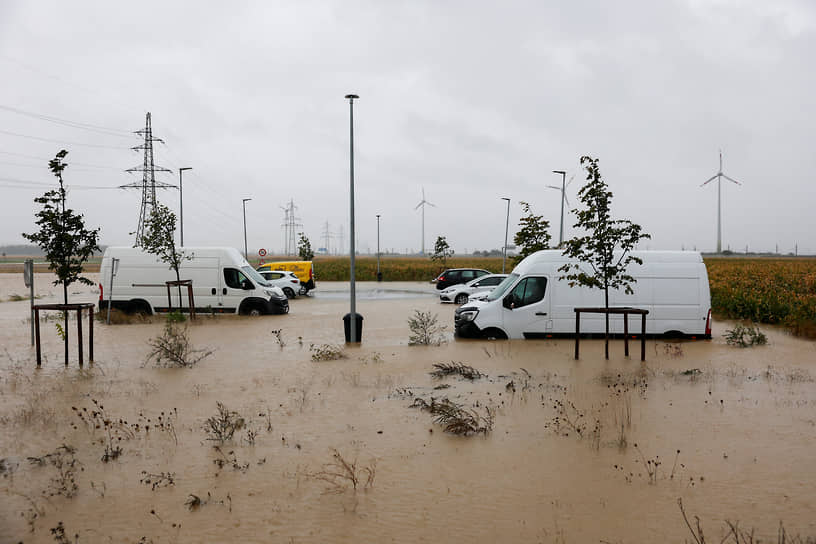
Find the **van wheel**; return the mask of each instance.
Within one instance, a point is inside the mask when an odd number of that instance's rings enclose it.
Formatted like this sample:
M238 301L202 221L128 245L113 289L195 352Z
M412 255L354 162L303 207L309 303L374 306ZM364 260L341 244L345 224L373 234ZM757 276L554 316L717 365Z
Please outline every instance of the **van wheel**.
M460 305L465 304L468 300L468 295L464 293L459 293L455 298L455 303Z
M287 297L287 298L291 299L295 298L296 295L293 289L287 287L283 289L284 293Z
M135 314L152 315L152 312L149 305L146 301L142 300L132 300L129 305L130 312Z
M246 305L242 308L240 313L243 315L252 316L259 316L264 314L263 308L256 304L250 304L252 303Z
M483 331L483 337L487 339L503 340L507 340L508 338L504 331L500 329L496 328L488 328Z

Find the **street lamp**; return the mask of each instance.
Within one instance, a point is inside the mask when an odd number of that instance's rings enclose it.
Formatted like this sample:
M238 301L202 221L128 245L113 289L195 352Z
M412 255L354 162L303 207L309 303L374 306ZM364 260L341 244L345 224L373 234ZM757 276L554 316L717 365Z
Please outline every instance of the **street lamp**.
M355 99L359 99L359 96L354 94L348 94L344 97L349 100L350 112L350 301L349 330L350 334L348 340L351 342L358 342L357 330L356 297L355 272L355 223L354 200L354 144L353 121L353 103Z
M180 239L180 247L184 247L183 230L183 204L182 181L182 175L183 171L188 170L192 170L192 167L180 167L179 170L179 179L180 213L179 223Z
M509 213L510 199L506 197L501 197L501 199L507 201L507 211L506 228L504 241L503 252L503 258L502 273L505 274L505 267L507 248L507 242L509 226Z
M246 208L245 206L246 202L252 200L251 198L242 198L243 212L243 226L244 230L245 252L245 258L248 262L247 236L246 223Z
M377 222L377 281L380 282L382 281L382 275L380 269L380 214L376 214Z
M561 216L560 225L559 244L559 248L563 243L564 217L565 190L565 179L566 171L558 171L554 170L553 173L562 175L561 200Z

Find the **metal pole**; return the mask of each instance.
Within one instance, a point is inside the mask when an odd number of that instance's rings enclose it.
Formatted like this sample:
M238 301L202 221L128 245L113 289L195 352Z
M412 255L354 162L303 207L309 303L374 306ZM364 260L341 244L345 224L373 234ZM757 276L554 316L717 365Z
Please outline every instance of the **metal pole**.
M180 167L179 170L179 184L180 206L180 218L179 222L180 240L180 247L184 247L183 230L183 204L182 181L182 175L183 171L192 169L192 167Z
M353 126L353 101L360 96L353 94L349 94L344 97L349 100L350 112L350 330L350 342L357 342L356 319L356 296L355 273L355 225L354 220L355 216L354 209L354 149Z
M110 283L108 293L108 300L107 315L106 324L109 325L111 312L112 299L113 279L116 273L117 268L119 260L118 258L111 258L111 270Z
M35 318L33 305L34 297L34 266L33 259L27 259L24 264L24 284L30 288L30 308L31 330L31 345L33 346L35 343L34 318Z
M563 243L564 217L565 191L565 171L551 171L554 173L562 175L562 188L561 192L562 196L561 203L561 216L560 223L559 244L559 248Z
M721 178L722 177L718 176L718 213L717 226L718 230L717 245L717 253L721 253L722 249L721 240Z
M243 212L243 226L244 230L245 252L245 258L248 262L247 232L246 227L246 218L245 203L253 199L250 198L242 198Z
M506 197L502 197L502 199L507 201L507 212L506 227L504 241L503 250L503 254L502 273L505 274L505 268L507 249L507 242L509 226L509 213L510 199Z
M377 281L381 281L380 262L380 214L376 214L377 222Z

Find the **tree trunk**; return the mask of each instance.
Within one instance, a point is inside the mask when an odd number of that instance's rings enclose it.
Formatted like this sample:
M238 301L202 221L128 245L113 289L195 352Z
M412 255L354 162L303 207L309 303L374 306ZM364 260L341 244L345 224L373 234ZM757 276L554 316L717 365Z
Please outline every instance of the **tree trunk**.
M605 357L607 361L609 358L609 312L608 314L609 306L608 283L609 282L605 282L605 288L604 286L605 294L605 352Z
M63 310L64 325L63 329L64 333L64 356L65 358L64 363L67 368L68 365L69 345L69 341L68 337L69 333L68 320L68 310ZM64 299L64 304L68 305L67 284L63 283Z

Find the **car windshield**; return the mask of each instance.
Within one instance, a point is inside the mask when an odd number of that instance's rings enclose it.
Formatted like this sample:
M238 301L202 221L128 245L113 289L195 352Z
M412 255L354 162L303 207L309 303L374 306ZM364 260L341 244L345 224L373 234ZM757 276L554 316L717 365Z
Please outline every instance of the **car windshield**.
M501 298L511 285L513 285L518 278L519 278L519 274L512 273L505 278L501 283L492 290L486 300L491 301Z
M255 281L259 284L264 287L271 287L271 284L265 279L255 270L249 266L245 266L240 268L248 277Z

